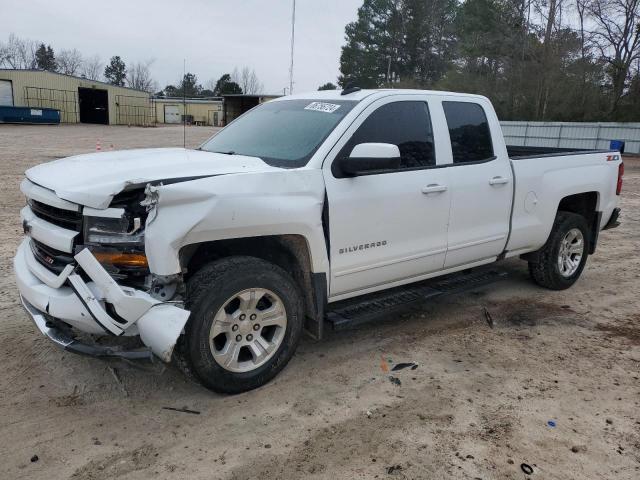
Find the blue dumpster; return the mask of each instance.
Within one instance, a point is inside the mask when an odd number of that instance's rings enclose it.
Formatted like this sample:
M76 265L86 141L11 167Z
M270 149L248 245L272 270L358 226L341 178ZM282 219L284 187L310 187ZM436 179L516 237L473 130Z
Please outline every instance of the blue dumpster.
M624 153L625 146L625 142L621 140L611 140L610 143L610 149L619 151L620 153Z
M15 123L38 124L60 124L60 111L56 109L46 108L18 107L12 106L0 106L0 123Z

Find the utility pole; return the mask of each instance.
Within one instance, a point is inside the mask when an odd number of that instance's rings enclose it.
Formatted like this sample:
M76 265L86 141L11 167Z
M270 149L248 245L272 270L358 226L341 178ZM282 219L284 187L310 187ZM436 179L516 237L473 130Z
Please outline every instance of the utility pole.
M183 98L183 148L187 149L186 148L186 91L185 86L186 68L186 57L183 61L183 78L182 82Z
M289 74L289 78L290 82L289 87L289 94L291 95L293 92L293 79L294 57L294 51L295 29L295 16L296 0L293 0L292 14L291 35L291 53Z

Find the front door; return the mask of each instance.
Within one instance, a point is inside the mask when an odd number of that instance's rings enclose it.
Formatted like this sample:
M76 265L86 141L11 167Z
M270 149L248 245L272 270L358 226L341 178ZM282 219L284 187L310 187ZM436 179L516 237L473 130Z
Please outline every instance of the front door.
M451 268L497 257L503 250L506 244L509 227L513 189L511 166L506 151L494 151L491 138L491 130L500 134L500 128L496 118L492 115L490 123L482 105L473 101L443 101L442 104L449 133L454 164L450 167L451 191L451 207L445 268Z
M330 254L331 268L330 297L346 298L353 295L411 281L427 273L442 269L446 252L450 194L447 168L436 168L438 146L435 141L427 98L415 95L407 95L402 97L394 96L392 100L383 98L369 106L350 127L332 151L323 167L329 207ZM401 155L401 165L399 169L346 178L340 171L338 160L343 156L348 156L355 145L362 143L388 143L398 145Z

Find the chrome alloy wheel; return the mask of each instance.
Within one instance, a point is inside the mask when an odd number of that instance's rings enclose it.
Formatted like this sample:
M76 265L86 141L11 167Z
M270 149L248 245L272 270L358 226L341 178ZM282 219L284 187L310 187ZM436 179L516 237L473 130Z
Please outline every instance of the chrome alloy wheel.
M585 247L584 237L581 230L577 228L571 228L564 237L561 242L557 261L560 274L566 278L570 277L576 272L580 265L584 252L584 245Z
M271 290L256 288L244 290L230 297L216 313L209 333L209 345L215 361L223 368L229 371L238 373L249 372L265 364L276 352L284 339L287 322L287 316L284 304L280 298Z

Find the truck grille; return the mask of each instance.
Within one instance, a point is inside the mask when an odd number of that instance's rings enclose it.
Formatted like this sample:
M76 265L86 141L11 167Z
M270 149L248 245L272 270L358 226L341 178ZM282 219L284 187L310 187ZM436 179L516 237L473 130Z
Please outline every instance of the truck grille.
M33 199L29 199L29 205L33 213L38 217L48 222L63 228L80 232L82 223L82 214L78 211L67 210L48 205Z
M55 273L60 274L68 264L73 263L74 259L72 255L52 248L43 244L32 238L30 240L30 247L37 261L49 270Z

